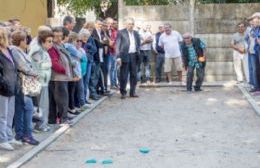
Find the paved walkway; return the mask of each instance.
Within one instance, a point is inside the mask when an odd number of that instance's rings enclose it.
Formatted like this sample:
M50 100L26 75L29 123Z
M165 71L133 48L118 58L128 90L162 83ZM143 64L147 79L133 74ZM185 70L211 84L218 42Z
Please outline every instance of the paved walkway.
M104 167L99 161L106 159L113 159L113 164L105 167L121 168L172 168L176 167L181 168L259 168L260 162L260 118L254 111L247 101L243 96L238 88L234 87L230 88L205 88L205 92L188 94L182 90L184 88L167 88L139 89L141 98L137 99L120 100L118 95L111 98L106 101L93 112L89 114L84 118L74 127L68 131L56 141L23 167L26 168L59 168L57 167L68 168ZM144 155L138 152L140 147L149 147L151 150L149 154ZM98 163L93 165L86 165L85 160L93 158L97 159Z

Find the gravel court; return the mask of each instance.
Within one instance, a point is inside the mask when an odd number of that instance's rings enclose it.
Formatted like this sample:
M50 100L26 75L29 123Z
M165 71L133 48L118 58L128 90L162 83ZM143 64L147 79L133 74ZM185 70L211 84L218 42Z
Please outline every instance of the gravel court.
M189 94L183 91L183 88L165 88L139 89L138 93L141 97L138 99L129 99L121 101L118 94L106 101L95 110L84 118L81 121L23 167L28 168L39 168L48 166L48 168L60 167L65 168L104 167L127 168L220 168L228 167L245 168L258 168L260 164L260 119L236 87L228 88L205 88L204 92ZM150 153L145 155L139 152L139 147L147 147L151 149ZM98 163L93 165L85 164L85 160L93 158L97 159ZM114 164L108 165L102 165L100 162L104 159L112 159Z

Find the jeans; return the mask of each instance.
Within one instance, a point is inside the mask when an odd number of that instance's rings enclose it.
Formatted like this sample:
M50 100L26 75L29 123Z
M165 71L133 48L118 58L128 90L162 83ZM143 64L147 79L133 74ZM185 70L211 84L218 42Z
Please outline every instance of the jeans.
M66 119L67 117L68 105L69 101L68 88L68 82L66 81L51 81L49 84L49 94L50 104L49 123L51 124L55 124L57 118L61 118Z
M13 139L12 127L14 115L15 109L15 96L9 97L7 97L0 95L0 131L0 143L3 143Z
M150 67L151 69L150 64L151 54L151 50L143 50L139 51L141 52L141 59L140 72L138 73L141 73L141 79L143 82L147 82L145 81L150 80Z
M196 72L197 80L195 84L195 89L200 89L202 85L204 78L205 73L205 69L201 67L199 68L194 67L196 66L189 66L187 72L187 86L186 86L188 91L191 91L192 89L193 79L194 75L194 71L196 68Z
M32 126L32 121L34 110L33 102L31 97L25 96L21 93L18 93L16 96L15 107L14 124L15 132L16 134L15 139L20 140L23 138L28 137L32 137L32 130L33 124Z
M255 89L258 89L259 87L258 81L257 78L257 73L258 75L257 71L259 71L259 63L258 59L259 60L255 54L249 54L248 59L249 57L249 74L250 84L254 86Z
M89 91L90 93L89 86L91 74L92 64L94 63L88 62L87 68L87 72L83 77L84 92L85 103L87 102L90 94Z
M161 81L162 79L161 74L162 76L162 70L165 59L165 55L161 53L158 53L156 59L156 79L157 81Z
M109 63L110 61L110 86L112 87L117 86L117 66L116 57L115 55L111 55L109 56L110 60Z
M80 80L76 82L75 91L75 96L74 94L75 98L75 106L79 108L79 107L83 106L86 102L85 100L84 87L83 79L81 78Z
M97 96L97 93L96 88L98 83L99 77L99 72L100 64L96 62L95 61L92 65L91 72L90 82L89 84L90 96Z

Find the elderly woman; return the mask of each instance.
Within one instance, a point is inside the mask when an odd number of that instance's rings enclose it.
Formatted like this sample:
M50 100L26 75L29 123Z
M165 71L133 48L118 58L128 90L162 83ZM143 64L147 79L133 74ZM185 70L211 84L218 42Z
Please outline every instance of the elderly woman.
M81 40L82 47L85 51L87 58L87 67L85 76L84 74L83 76L84 92L85 96L85 100L86 104L91 104L88 99L89 99L89 85L91 74L91 69L93 62L93 52L97 51L96 50L96 46L94 46L89 43L88 43L91 36L90 31L89 31L86 29L82 29L79 34L79 37Z
M15 109L14 124L16 136L15 137L16 140L24 142L33 145L38 145L39 143L38 141L33 138L32 131L32 118L34 110L32 99L29 95L24 95L24 94L20 88L16 96L15 105ZM37 78L38 74L37 73L33 68L30 57L24 52L27 50L27 36L25 32L21 31L14 31L11 36L13 45L11 50L18 70L21 75L30 76Z
M53 43L53 34L52 30L48 27L44 26L40 26L39 29L37 38L33 45L31 45L31 50L30 48L29 56L31 57L33 66L35 67L36 71L39 75L39 79L42 86L41 92L39 96L38 97L38 107L41 118L41 121L37 123L35 128L36 130L45 132L49 131L49 127L47 125L48 121L49 109L49 100L48 87L51 76L51 71L52 63L49 55L47 51L52 47Z
M17 88L17 71L12 54L8 46L9 45L7 32L4 28L0 28L0 108L0 148L2 148L6 150L14 150L14 149L11 144L15 142L13 138L12 127L15 108L15 96Z
M69 108L68 112L74 115L78 115L79 113L80 112L76 110L76 104L79 103L80 103L80 106L83 106L85 102L77 102L77 96L74 95L82 92L83 94L83 90L78 91L79 87L78 88L81 78L82 80L82 75L81 62L82 56L76 47L78 38L78 34L73 32L71 32L68 37L68 42L64 44L65 46L65 47L70 54L72 60L75 65L74 68L74 81L70 81L68 85L69 89Z

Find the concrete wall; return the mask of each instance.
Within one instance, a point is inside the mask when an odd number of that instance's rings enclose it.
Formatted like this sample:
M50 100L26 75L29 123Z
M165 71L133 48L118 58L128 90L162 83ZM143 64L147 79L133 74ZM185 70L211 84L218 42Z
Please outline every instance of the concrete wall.
M229 47L232 35L235 31L235 25L246 17L250 16L255 12L260 12L260 3L256 3L252 4L208 4L206 5L197 3L192 11L189 5L180 5L176 6L172 5L164 6L129 6L121 5L119 11L119 19L122 23L124 17L135 17L137 24L151 24L153 32L156 32L158 25L167 22L171 23L175 29L181 33L188 32L194 32L194 35L203 39L207 45L207 53L208 61L206 73L206 80L210 81L229 80L234 79L234 72L232 64L232 51Z
M7 20L11 18L18 18L21 20L22 24L32 29L32 33L35 35L37 31L38 26L45 24L47 20L47 1L45 0L0 0L0 9L1 13L0 16L0 20L3 21Z

